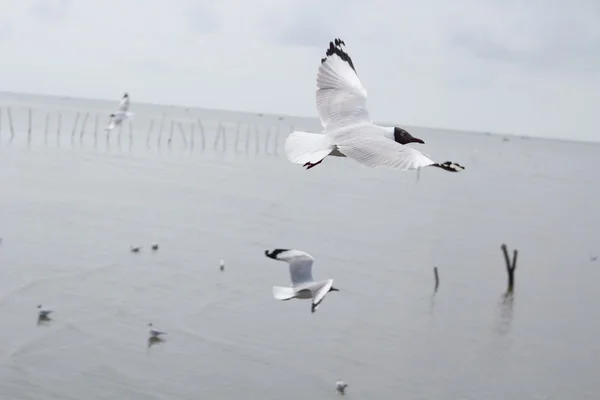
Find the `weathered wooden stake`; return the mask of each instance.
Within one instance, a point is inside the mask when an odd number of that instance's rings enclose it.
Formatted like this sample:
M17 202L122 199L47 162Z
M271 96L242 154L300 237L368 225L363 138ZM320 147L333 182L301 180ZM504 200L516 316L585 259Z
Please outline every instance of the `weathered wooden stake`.
M82 142L84 133L88 118L89 118L89 113L88 111L85 115L83 120L79 138L80 140L80 142Z
M74 124L72 131L71 140L72 144L74 141L74 135L75 135L78 122L80 115L80 113L78 112L75 119Z
M170 133L168 141L169 147L171 144L171 143L174 131L175 121L173 120L171 120Z
M257 154L259 153L260 141L260 135L257 124L256 126L255 124L255 140L256 138L255 147L255 154Z
M154 119L151 119L149 126L148 132L147 135L147 146L149 149L150 145L151 135L153 130L154 124Z
M160 125L159 130L157 137L157 147L160 147L161 137L162 137L162 133L164 126L166 118L166 114L164 113L163 113Z
M265 140L264 149L266 154L269 155L270 155L270 152L268 146L271 133L271 129L269 126L267 129Z
M178 122L177 125L183 140L184 144L184 149L188 148L187 147L187 141L186 137L185 132L181 124L181 122Z
M28 145L31 141L32 125L32 110L30 107L28 110Z
M60 139L62 120L62 115L60 111L59 111L58 115L57 130L57 137L56 135L57 143L57 147L60 143Z
M200 131L202 142L202 151L204 151L205 147L205 133L203 125L200 119L198 117L198 124Z
M435 267L434 268L435 286L434 293L436 293L438 289L439 285L439 280L438 269L439 268Z
M235 141L234 148L234 152L235 154L239 153L238 145L241 127L241 123L239 119L237 122L236 131Z
M514 288L514 272L516 268L516 265L518 253L517 249L513 250L513 258L511 262L508 252L507 246L502 243L501 248L503 252L508 276L508 284L507 293L511 293Z
M190 141L190 149L193 150L194 148L194 144L195 130L195 126L192 122L191 124Z
M7 113L9 121L9 126L11 134L10 141L11 143L14 138L15 133L14 132L14 128L12 116L11 109L9 108L7 108Z
M97 140L98 128L99 118L98 114L95 115L94 130L94 146L98 145L97 144Z
M280 126L281 125L277 124L276 128L274 144L273 154L277 156L278 154L278 145L280 130Z

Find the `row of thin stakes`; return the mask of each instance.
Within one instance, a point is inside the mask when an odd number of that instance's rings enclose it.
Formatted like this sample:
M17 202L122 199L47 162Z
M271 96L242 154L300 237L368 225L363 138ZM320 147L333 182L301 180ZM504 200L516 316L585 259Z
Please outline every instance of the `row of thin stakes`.
M255 155L260 153L262 148L267 155L278 155L279 141L282 131L279 124L273 127L269 126L262 130L256 125L246 124L246 129L242 129L242 123L238 120L235 127L234 150L236 154L244 152L248 154L251 149L251 142L253 138ZM201 118L190 121L170 120L170 128L166 142L170 147L176 133L180 134L184 149L194 150L196 134L199 134L201 150L204 151L206 147L206 131ZM160 147L163 141L163 133L167 133L165 129L168 119L164 113L158 122L154 119L150 119L146 136L146 145L150 149L152 136L156 135L156 146ZM71 143L75 142L76 135L82 143L88 121L92 115L90 112L82 113L77 112L71 132ZM219 122L212 147L215 152L226 152L228 135L226 126L223 122ZM112 132L104 130L100 123L101 115L95 113L93 127L94 146L97 145L99 132L105 133L106 145L109 146ZM15 134L14 119L10 108L5 108L10 132L9 142L13 141ZM62 114L58 111L56 119L56 141L59 145L62 128ZM28 108L28 114L27 143L31 144L32 134L32 109ZM51 120L49 112L45 115L44 136L44 142L47 144ZM133 143L133 130L132 121L128 119L129 146ZM116 129L118 145L120 146L123 129L123 123ZM2 133L2 123L3 109L0 107L0 136ZM261 146L261 137L264 131L264 139ZM110 116L106 115L106 126ZM289 132L295 129L291 126ZM239 146L241 141L244 146Z
M503 253L505 261L506 269L508 275L508 279L507 294L511 294L514 289L514 274L516 267L518 252L518 250L513 250L513 255L512 260L509 254L506 244L502 244L501 249ZM438 268L434 266L434 276L435 282L434 293L436 293L438 289L440 281L439 279Z

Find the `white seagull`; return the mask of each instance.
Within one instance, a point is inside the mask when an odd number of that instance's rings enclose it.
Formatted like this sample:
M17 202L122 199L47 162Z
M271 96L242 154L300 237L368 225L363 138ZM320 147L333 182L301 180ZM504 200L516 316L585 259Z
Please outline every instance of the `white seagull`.
M153 325L151 321L148 325L150 327L149 332L150 339L151 338L157 338L161 335L167 334L165 333L167 332L160 331L153 328Z
M37 306L38 310L38 314L40 318L48 318L49 314L53 312L52 310L47 309L43 308L41 304Z
M292 285L292 287L273 287L273 295L275 299L285 301L293 298L302 299L312 299L312 303L311 312L315 312L327 293L331 291L340 291L333 287L333 279L315 282L312 276L312 267L314 260L312 256L302 251L286 249L275 249L270 252L266 250L265 255L270 258L288 263Z
M336 383L336 388L339 393L344 394L345 392L345 390L348 386L348 384L343 381L339 380Z
M128 93L124 93L119 105L116 113L112 113L108 116L110 117L109 122L109 126L104 131L110 131L116 128L121 125L123 121L133 116L133 113L129 112L130 103L130 99Z
M456 163L448 161L441 163L435 162L420 152L405 145L409 143L424 143L424 141L414 137L405 130L397 126L385 127L373 123L366 106L367 92L359 80L353 62L346 50L344 41L337 37L329 46L318 70L317 77L316 105L323 129L322 134L297 131L292 132L286 140L285 147L286 156L290 162L303 165L309 169L319 164L328 156L346 157L369 167L386 167L403 170L408 170L431 166L454 172L463 171L464 167Z

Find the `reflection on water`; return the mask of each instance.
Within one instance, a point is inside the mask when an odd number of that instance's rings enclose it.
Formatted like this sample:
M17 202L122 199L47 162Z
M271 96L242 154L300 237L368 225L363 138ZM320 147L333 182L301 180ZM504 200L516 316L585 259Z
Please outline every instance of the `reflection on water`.
M495 328L495 332L502 336L508 335L510 332L513 319L514 309L514 302L515 296L514 291L509 289L501 297L498 306L499 313L499 317L496 324Z

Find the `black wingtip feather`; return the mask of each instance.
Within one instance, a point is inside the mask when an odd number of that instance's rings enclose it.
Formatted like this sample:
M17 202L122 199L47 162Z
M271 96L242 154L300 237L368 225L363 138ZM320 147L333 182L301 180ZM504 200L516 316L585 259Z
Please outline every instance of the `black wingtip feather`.
M273 250L269 254L269 250L265 250L265 256L273 259L277 260L277 256L281 253L288 251L290 250L286 249L282 249L278 248Z
M321 59L321 63L326 62L328 58L335 54L341 59L349 64L356 74L356 71L351 58L341 47L341 45L346 46L345 42L341 39L335 37L334 41L330 41L328 49L326 51L326 57Z
M465 167L457 163L451 162L452 161L447 161L441 164L437 163L432 165L432 166L440 168L450 172L460 172L466 169L465 168Z

